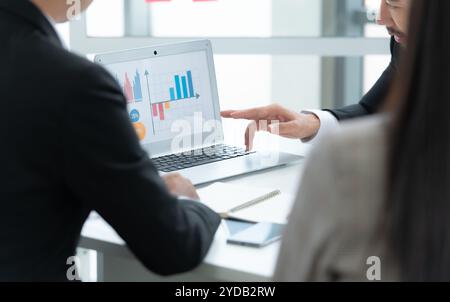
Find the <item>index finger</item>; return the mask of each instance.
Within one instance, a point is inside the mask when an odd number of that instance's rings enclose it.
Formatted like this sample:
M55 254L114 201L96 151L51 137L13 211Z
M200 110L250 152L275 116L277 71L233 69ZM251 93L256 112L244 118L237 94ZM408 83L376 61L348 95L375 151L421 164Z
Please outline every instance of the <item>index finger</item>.
M263 119L267 118L267 109L263 107L261 108L257 108L249 109L245 110L235 111L230 114L232 118L237 119L257 120Z
M221 117L226 118L232 118L232 114L237 111L235 110L227 110L225 111L221 111Z

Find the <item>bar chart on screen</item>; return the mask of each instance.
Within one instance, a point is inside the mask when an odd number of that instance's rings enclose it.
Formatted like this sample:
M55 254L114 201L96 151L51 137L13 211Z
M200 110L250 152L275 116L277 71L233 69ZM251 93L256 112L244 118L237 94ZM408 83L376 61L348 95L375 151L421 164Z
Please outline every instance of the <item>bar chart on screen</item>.
M206 54L203 50L198 52L185 53L111 64L107 66L111 73L115 77L126 100L129 117L142 144L146 144L171 140L178 135L180 131L178 125L183 124L188 127L192 134L203 131L202 124L207 121L215 120L215 111L211 87L211 83Z
M155 132L166 132L170 131L174 121L179 120L188 120L193 117L195 112L202 112L202 100L200 92L200 84L195 70L188 70L177 72L172 72L152 75L150 70L146 70L145 74L148 80L148 85L151 97L151 110L153 123L155 128Z
M116 74L115 76L117 81L121 84L122 90L126 98L127 102L128 103L141 102L143 101L143 97L141 81L141 76L138 70L137 69L135 73L132 78L131 80L128 72L125 72L121 78Z
M187 71L185 76L183 75L173 75L173 81L174 85L168 88L169 97L165 98L163 95L163 101L152 102L152 113L154 117L158 117L161 121L165 120L165 110L170 110L172 106L178 104L183 101L194 100L194 102L200 98L200 94L195 91L192 75L192 71ZM148 74L148 71L145 72Z

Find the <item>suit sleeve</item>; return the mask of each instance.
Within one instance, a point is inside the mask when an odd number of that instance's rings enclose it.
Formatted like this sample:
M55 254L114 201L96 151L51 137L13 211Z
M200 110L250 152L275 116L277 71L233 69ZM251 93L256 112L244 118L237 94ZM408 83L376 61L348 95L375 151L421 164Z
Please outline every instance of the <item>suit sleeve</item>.
M203 259L208 251L220 222L219 216L198 202L192 201L180 201L169 193L147 154L141 147L133 127L129 120L124 97L114 79L100 67L94 65L88 67L77 76L78 80L69 99L65 103L62 139L64 143L64 177L69 190L82 202L99 213L118 233L127 243L128 247L147 268L156 273L166 275L188 271L198 265Z
M392 56L390 64L373 87L371 89L362 99L359 103L338 109L330 110L326 110L333 114L340 121L372 114L376 113L381 107L389 92L391 83L395 75L397 68L398 45L393 38L391 40L391 52Z

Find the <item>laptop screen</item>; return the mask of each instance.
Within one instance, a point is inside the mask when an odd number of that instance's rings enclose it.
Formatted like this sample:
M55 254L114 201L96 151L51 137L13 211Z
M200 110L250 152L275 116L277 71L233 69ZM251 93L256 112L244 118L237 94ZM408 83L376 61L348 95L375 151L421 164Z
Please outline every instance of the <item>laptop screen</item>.
M155 56L150 58L111 64L105 66L117 80L126 98L129 115L142 144L152 144L163 141L167 141L179 136L182 131L185 135L189 131L193 134L204 132L203 126L205 121L215 120L214 104L208 60L206 51L194 51L192 52L162 56Z

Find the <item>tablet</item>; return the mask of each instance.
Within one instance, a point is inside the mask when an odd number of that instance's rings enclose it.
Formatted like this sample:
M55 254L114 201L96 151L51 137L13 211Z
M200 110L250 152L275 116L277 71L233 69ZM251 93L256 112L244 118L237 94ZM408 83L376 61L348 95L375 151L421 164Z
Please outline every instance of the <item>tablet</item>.
M228 238L227 243L245 246L254 247L263 247L268 245L271 243L281 239L285 227L286 226L282 224L268 223L262 222L264 223L259 223L246 228L243 230L232 235Z

